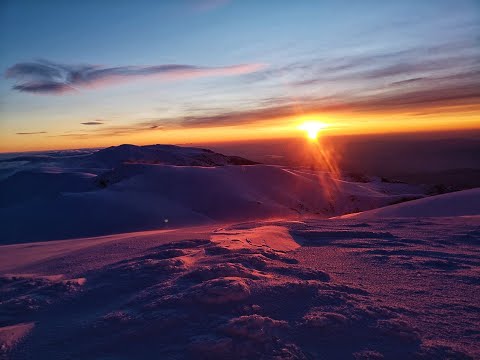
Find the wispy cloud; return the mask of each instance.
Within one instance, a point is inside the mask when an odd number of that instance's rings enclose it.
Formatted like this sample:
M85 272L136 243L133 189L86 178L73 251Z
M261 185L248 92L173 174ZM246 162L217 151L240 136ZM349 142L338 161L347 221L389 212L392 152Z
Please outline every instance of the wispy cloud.
M256 63L217 67L207 67L179 64L168 64L149 66L131 66L107 67L96 65L64 65L42 60L28 63L18 63L6 70L5 77L9 79L14 79L18 82L13 86L14 90L24 92L48 94L61 94L79 89L84 89L116 83L136 80L140 78L156 78L166 80L173 80L212 76L230 76L251 73L261 69L265 65Z
M48 132L44 131L39 131L37 132L17 132L16 135L30 135L45 134Z
M479 59L480 53L478 46L475 41L465 41L456 43L448 42L424 48L412 48L393 51L387 49L353 54L339 54L333 55L325 54L321 57L316 57L278 66L273 66L250 75L248 78L254 82L275 81L281 79L283 84L304 87L314 87L341 82L343 86L348 86L355 82L361 82L363 87L378 86L379 82L401 81L416 78L431 76L445 76L449 74L469 71L480 68L480 63Z
M472 107L478 111L480 100L480 88L473 82L468 86L462 83L446 82L442 80L420 79L414 79L415 86L411 86L408 82L394 86L394 90L386 91L380 95L357 95L335 96L319 98L309 97L294 100L281 98L276 101L268 98L261 107L256 103L251 103L251 108L237 111L208 111L202 114L196 114L167 118L139 120L128 125L116 126L108 126L92 129L86 133L61 135L77 138L116 136L125 136L153 131L189 128L204 128L234 126L248 126L268 122L278 122L279 119L311 113L340 113L377 114L404 113L413 116L428 113L432 114L446 111L450 108L458 112L459 106L466 109ZM401 86L401 91L396 90Z
M419 82L419 81L426 80L426 78L422 77L418 77L416 78L410 78L405 80L397 81L390 83L390 86L401 86L408 85Z
M194 108L185 110L186 115L168 118L148 119L140 119L127 125L94 127L85 132L59 135L81 139L90 137L123 136L154 131L158 131L187 128L204 128L234 126L248 126L268 122L278 122L279 119L312 113L385 114L396 114L403 113L412 116L420 116L427 114L443 113L451 109L458 112L460 108L467 110L478 111L480 102L480 89L477 85L480 81L480 71L470 71L465 73L433 78L414 78L403 81L387 84L381 93L366 94L353 92L341 94L336 96L289 98L285 97L258 99L242 110L230 111L219 108L207 108L204 112Z

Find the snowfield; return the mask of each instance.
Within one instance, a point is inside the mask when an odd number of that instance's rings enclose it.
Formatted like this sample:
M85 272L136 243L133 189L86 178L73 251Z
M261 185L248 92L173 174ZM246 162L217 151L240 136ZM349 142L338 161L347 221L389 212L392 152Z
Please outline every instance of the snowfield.
M153 358L178 359L254 359L258 358L305 359L466 359L479 357L480 291L479 253L480 221L476 218L423 218L360 222L354 219L254 222L221 227L207 226L117 235L104 237L2 246L0 251L1 295L0 310L2 325L0 335L5 356L14 359L44 359L61 358L84 359L149 359Z
M421 187L370 180L362 183L334 178L325 173L256 164L223 164L192 166L187 154L183 164L156 163L159 154L142 161L136 149L128 148L129 160L109 154L108 159L92 154L49 156L49 160L18 160L8 162L1 185L2 244L0 248L0 359L442 359L480 359L480 213L477 189L425 198ZM408 198L421 199L386 206Z
M13 166L7 172L11 175L0 181L0 210L2 243L13 243L62 239L155 229L166 227L188 226L230 221L234 222L276 217L297 217L305 214L330 216L371 209L407 199L423 197L423 188L404 184L386 183L375 180L360 183L333 178L327 173L256 164L238 157L230 157L201 149L159 145L141 147L130 145L123 145L88 154L76 155L42 155L18 157L0 162L4 165L15 164L15 172L11 174Z

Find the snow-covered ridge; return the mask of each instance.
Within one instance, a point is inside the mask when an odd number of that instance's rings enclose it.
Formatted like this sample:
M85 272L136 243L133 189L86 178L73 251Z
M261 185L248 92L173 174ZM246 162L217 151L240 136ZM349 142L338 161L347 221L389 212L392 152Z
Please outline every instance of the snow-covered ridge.
M77 166L95 168L112 168L120 165L123 163L133 163L137 162L155 164L162 164L182 166L212 166L235 165L250 165L255 164L255 162L236 156L228 156L206 149L191 147L183 147L172 145L162 145L158 144L154 145L139 146L128 144L118 145L87 153L81 153L78 155L74 153L52 152L45 154L19 156L7 159L0 160L0 162L11 162L56 163L65 166Z
M101 163L111 167L117 166L123 163L135 163L158 164L182 166L208 166L241 165L252 165L257 163L237 156L228 156L206 149L190 147L183 147L171 145L156 145L138 146L125 144L123 145L106 148L92 154L90 161Z

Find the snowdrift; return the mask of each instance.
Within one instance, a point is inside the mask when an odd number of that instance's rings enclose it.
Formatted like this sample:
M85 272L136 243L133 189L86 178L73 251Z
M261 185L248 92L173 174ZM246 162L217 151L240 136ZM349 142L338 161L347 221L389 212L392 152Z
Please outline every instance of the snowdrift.
M467 216L473 216L480 215L480 188L465 190L456 192L433 196L403 203L388 206L372 210L354 214L348 214L341 217L343 218L351 217L358 219L391 218L412 217L444 217Z

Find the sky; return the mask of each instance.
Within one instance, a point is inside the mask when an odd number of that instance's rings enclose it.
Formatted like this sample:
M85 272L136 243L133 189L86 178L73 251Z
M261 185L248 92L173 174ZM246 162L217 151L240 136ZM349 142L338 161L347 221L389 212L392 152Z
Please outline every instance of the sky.
M350 134L471 129L480 127L480 0L352 1L335 0L269 1L247 0L105 1L0 0L0 152L111 146L126 143L140 144L167 143L183 144L290 137L299 135L299 123L316 119L328 125L324 132L332 134Z

